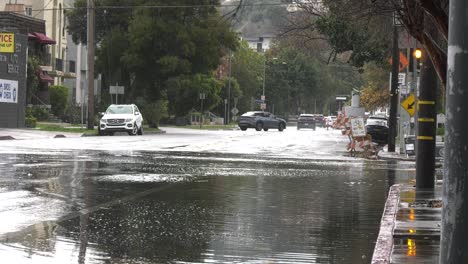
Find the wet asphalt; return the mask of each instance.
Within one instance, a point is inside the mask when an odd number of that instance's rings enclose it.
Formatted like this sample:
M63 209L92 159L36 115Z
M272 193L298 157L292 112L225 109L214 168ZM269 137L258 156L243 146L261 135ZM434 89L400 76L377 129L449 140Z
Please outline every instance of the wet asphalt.
M167 128L167 134L162 135L23 140L0 142L0 255L5 263L370 263L389 186L395 183L408 183L414 178L414 164L410 162L374 161L349 157L344 151L347 139L337 131L297 131L291 128L282 133L275 131L262 132L250 131L201 131Z

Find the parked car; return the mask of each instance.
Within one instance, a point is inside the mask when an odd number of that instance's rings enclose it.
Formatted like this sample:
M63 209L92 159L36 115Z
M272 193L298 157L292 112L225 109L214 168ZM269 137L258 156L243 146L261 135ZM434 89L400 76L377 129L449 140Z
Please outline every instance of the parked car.
M325 127L326 125L326 121L324 116L322 115L324 114L313 114L314 117L316 121L316 125L321 127Z
M102 116L99 123L98 130L99 135L112 135L116 132L126 132L130 135L143 135L143 118L141 113L138 108L135 104L122 105L118 105L112 104L107 108L106 112L101 114Z
M297 122L297 130L299 130L302 128L309 128L315 130L316 130L316 119L314 115L310 114L301 114L298 119Z
M286 120L279 118L272 114L267 112L257 111L250 111L252 112L247 112L240 116L239 125L240 129L244 131L248 128L254 128L258 131L262 130L267 131L270 129L277 129L282 132L286 127Z
M372 139L372 141L378 144L383 144L383 145L388 143L388 134L389 130L387 120L385 117L377 116L371 116L367 119L366 123L365 127L366 127L367 134L371 135Z

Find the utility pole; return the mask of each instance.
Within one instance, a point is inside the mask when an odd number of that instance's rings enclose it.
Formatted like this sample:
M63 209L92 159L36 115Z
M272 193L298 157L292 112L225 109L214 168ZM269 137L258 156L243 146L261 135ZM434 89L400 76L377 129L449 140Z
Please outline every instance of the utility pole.
M229 125L230 121L230 106L231 88L231 75L232 73L231 68L231 63L232 51L230 51L229 54L229 71L228 88L228 93L227 114L227 123L225 124Z
M399 58L398 35L398 29L396 25L393 25L393 39L392 62L392 66L391 89L390 110L389 123L388 146L388 152L395 152L395 142L397 127L397 114L398 100L399 94L398 90Z
M87 36L88 58L88 90L88 117L87 128L92 130L94 127L94 70L95 48L95 4L94 0L87 0Z
M468 24L468 2L464 0L451 0L449 6L448 67L446 97L446 110L447 118L445 130L445 145L443 191L443 205L442 218L440 256L439 263L468 263L468 171L468 130L466 117L468 112L468 78L466 70L468 66Z
M416 189L433 189L435 184L435 150L436 128L436 101L437 93L436 93L438 78L431 60L426 54L423 58L423 65L421 69L420 90L417 102L417 126L416 161Z

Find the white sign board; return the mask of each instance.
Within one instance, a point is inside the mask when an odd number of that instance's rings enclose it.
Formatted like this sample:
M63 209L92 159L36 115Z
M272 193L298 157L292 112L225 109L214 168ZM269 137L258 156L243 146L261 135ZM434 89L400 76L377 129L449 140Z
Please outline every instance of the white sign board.
M110 86L110 94L124 94L124 86Z
M18 103L18 81L0 79L0 103Z
M353 135L353 137L362 137L366 136L366 132L364 120L362 117L357 117L359 118L351 118L351 127Z
M361 107L346 106L345 108L344 106L344 112L346 117L364 117L365 115L365 109Z
M231 113L235 115L237 115L239 112L240 111L236 108L232 108Z

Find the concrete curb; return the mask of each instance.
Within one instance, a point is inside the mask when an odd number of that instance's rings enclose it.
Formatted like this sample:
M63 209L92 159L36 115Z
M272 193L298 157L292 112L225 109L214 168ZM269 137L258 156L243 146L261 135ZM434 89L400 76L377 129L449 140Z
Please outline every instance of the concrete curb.
M154 131L144 132L143 136L144 135L149 135L160 134L164 134L167 132L163 130L160 131ZM97 134L82 134L81 137L99 137L99 135ZM125 133L127 132L123 132L121 133Z
M415 157L414 156L410 158L402 156L399 154L394 155L392 154L386 154L388 155L382 154L382 152L383 151L379 151L377 155L378 157L378 159L385 160L391 160L408 161L415 161ZM387 152L383 152L384 153L389 153Z
M382 217L381 222L380 229L377 241L375 247L371 263L374 264L385 264L390 263L393 246L393 231L394 231L396 215L398 211L400 196L401 189L401 185L397 184L391 186Z

